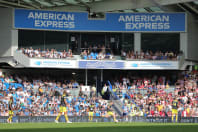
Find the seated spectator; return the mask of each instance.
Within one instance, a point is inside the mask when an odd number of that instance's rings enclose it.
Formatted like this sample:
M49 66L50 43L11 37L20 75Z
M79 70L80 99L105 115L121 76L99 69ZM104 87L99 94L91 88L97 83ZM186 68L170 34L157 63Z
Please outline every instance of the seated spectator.
M180 54L176 55L178 54L171 52L173 51L168 52L168 51L164 53L161 51L156 51L154 54L152 51L148 51L148 49L145 53L142 49L140 52L140 54L137 50L135 53L132 49L132 51L128 51L126 54L126 52L122 50L121 53L121 57L124 57L129 60L132 59L132 60L135 59L153 60L176 60L178 59L178 55L182 55Z
M118 81L115 81L112 86L113 88L112 92L116 93L119 97L122 102L123 102L125 109L123 109L124 114L125 113L127 108L129 112L129 116L144 116L161 117L165 117L169 116L170 117L172 113L172 107L173 97L176 97L179 103L179 107L178 110L182 117L196 117L198 112L195 112L197 109L198 92L196 95L195 92L198 88L197 89L197 83L194 83L195 80L191 78L193 76L186 77L186 75L183 75L183 81L185 78L185 80L187 87L185 88L180 88L185 86L183 85L179 85L184 83L180 78L177 82L174 88L170 88L170 80L166 80L165 76L156 77L158 76L148 78L148 77L141 78L137 77L133 77L133 80L128 79L130 78L123 77L120 81L119 87L117 87ZM115 90L115 87L119 88L117 89L119 90ZM127 88L126 90L125 88L125 84ZM196 87L193 87L193 85L196 85ZM126 80L128 80L127 82L126 84ZM130 83L133 82L132 84ZM127 103L130 102L132 103Z
M85 50L84 49L81 53L81 58L87 60L87 59L91 60L95 60L97 59L101 60L106 59L112 59L114 58L113 54L109 48L105 48L104 44L101 48L99 44L98 48L96 45L93 47L90 46L89 49Z
M35 50L31 47L29 48L22 48L18 51L21 52L27 56L33 58L33 57L40 58L53 58L58 59L63 58L61 59L66 58L72 58L73 56L72 51L70 48L67 53L66 50L64 50L61 52L60 52L55 49L50 49L52 50L47 49L42 51L40 48L35 49Z

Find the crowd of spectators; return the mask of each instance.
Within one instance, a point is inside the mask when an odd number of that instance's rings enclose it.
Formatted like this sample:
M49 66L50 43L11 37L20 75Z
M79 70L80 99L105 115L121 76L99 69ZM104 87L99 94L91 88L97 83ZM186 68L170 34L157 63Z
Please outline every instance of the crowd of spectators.
M109 59L113 59L114 57L112 52L110 48L106 48L103 44L102 46L98 45L99 46L94 45L93 47L91 46L88 48L82 49L81 56L82 59L89 60L93 60L100 59L98 60Z
M108 102L100 97L96 97L96 87L94 86L89 89L82 90L82 85L75 81L58 81L42 79L28 79L28 77L21 77L17 75L17 74L13 76L5 74L0 70L0 116L8 116L8 102L10 97L13 96L15 109L15 114L19 116L55 116L59 113L60 97L64 90L67 92L67 108L69 116L81 116L88 115L88 109L90 104L94 104L94 110L95 116L101 116L105 117L107 113L106 107L107 109ZM178 78L173 86L171 84L173 83L168 77L164 76L143 77L143 78L134 76L132 77L125 77L112 83L112 90L116 95L123 103L123 112L125 116L135 116L158 117L171 117L172 102L175 97L179 101L178 113L179 117L198 117L198 72L192 72L188 73L184 71ZM71 94L71 91L75 89L79 89L78 95ZM103 92L107 89L107 85L104 85Z
M132 51L125 52L123 49L121 52L121 57L127 60L168 60L178 60L181 53L178 54L171 51L164 52L160 51L158 51L154 53L153 52L148 50L145 52L144 53L141 49L141 52L136 51L135 53L132 49ZM22 49L18 50L27 56L33 58L33 57L38 58L53 58L57 59L66 58L73 58L72 50L70 48L68 51L64 50L62 51L58 51L55 49L51 49L41 50L40 48L34 49L31 47L29 48L20 48ZM95 60L100 59L98 60L110 59L114 59L114 56L111 49L108 47L103 46L105 45L99 46L101 45L93 45L95 46L91 46L88 48L82 48L81 51L82 51L80 55L82 59L89 60Z
M22 49L18 50L27 56L33 58L33 57L36 58L49 58L60 59L65 58L63 59L67 58L71 58L73 57L72 52L72 51L70 48L66 53L66 50L60 51L55 50L57 49L51 49L41 50L40 48L34 49L31 47L29 48L20 48Z
M51 81L36 79L27 79L28 77L21 78L17 76L13 76L5 75L0 70L0 116L8 116L8 102L11 96L13 97L14 101L15 110L14 111L15 115L22 116L57 116L59 109L61 99L60 98L64 90L67 92L67 108L69 116L81 116L88 115L88 108L90 103L94 104L94 116L105 116L107 113L107 108L108 102L99 97L96 97L96 87L94 86L91 87L90 90L85 89L83 92L82 88L82 84L79 85L76 81L63 82ZM70 93L75 89L79 89L79 92L77 96Z
M145 52L141 50L141 52L135 51L137 52L132 51L124 52L126 51L121 51L121 56L128 60L140 59L140 60L144 59L145 60L178 60L179 55L171 51L164 52L160 51L154 52L153 54L153 52L148 50Z
M172 102L175 97L178 101L179 102L178 111L178 116L181 117L198 117L198 74L197 72L193 72L189 73L183 72L181 76L178 79L174 86L172 88L169 84L169 81L165 78L167 77L160 76L162 77L146 78L135 78L132 80L128 78L124 77L119 81L115 81L112 86L112 88L113 92L117 94L117 95L123 103L124 104L122 108L123 110L123 115L126 117L131 116L135 116L158 117L170 117L172 113L171 111L172 109Z
M28 48L22 48L18 51L24 54L29 57L34 58L49 58L58 59L73 58L72 50L70 48L68 51L64 50L62 51L58 51L55 49L51 49L41 50L40 48L34 49L32 47ZM105 48L105 46L100 46L100 45L98 46L91 46L88 48L86 48L82 49L81 56L81 58L86 60L88 59L93 60L100 59L113 59L114 57L112 51L111 52L110 48Z

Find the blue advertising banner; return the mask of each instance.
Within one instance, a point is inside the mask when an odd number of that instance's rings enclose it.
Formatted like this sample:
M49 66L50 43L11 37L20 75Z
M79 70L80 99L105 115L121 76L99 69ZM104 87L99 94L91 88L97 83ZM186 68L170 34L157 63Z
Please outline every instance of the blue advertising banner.
M54 68L52 67L59 68L77 68L77 62L76 60L72 60L56 59L35 59L31 58L30 61L30 67L43 67Z
M186 32L186 20L185 13L106 13L104 19L97 20L93 20L88 18L88 12L59 12L53 11L35 10L15 9L14 22L14 27L17 28L38 29L43 30L57 30L80 31L119 31L123 32L127 31L134 32L166 32L164 31L171 32Z
M125 61L125 67L123 68L128 69L171 69L175 70L180 68L179 67L178 61Z
M79 63L78 68L93 69L123 69L124 67L124 62L112 61L79 61Z

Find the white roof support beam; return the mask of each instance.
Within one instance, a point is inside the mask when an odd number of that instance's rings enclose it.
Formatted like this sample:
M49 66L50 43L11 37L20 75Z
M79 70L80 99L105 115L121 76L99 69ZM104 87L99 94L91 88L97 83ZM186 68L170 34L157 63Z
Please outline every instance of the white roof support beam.
M1 5L2 4L5 4L14 6L18 7L32 9L36 9L34 7L25 5L18 3L11 2L2 0L0 0Z
M54 6L56 5L50 0L45 0L45 2L47 2Z
M81 0L77 0L75 1L79 2L88 8L90 8L90 6L86 3Z
M62 11L87 11L87 8L84 6L85 7L81 6L67 5L63 6L58 6L46 8L42 8L42 9L47 10Z
M31 6L37 9L41 9L39 5L37 5L34 3L29 3L23 0L24 3L29 5L30 6Z
M16 8L15 7L7 5L1 4L0 2L0 7L12 8Z
M91 12L104 12L120 10L133 9L149 7L156 6L156 4L162 5L161 6L174 4L181 3L196 1L197 0L158 0L154 1L157 3L152 2L149 0L103 0L105 1L91 3L90 6L91 8Z
M198 10L190 5L191 4L185 3L186 6L192 10L197 14L198 14Z

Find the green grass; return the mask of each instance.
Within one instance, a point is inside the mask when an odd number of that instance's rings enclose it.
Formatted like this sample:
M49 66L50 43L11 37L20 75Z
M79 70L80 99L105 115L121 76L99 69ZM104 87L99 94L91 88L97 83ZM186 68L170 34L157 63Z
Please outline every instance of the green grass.
M198 132L198 124L182 123L134 123L110 123L106 122L104 123L74 123L70 124L62 123L57 124L53 123L32 123L4 124L0 124L0 132Z

